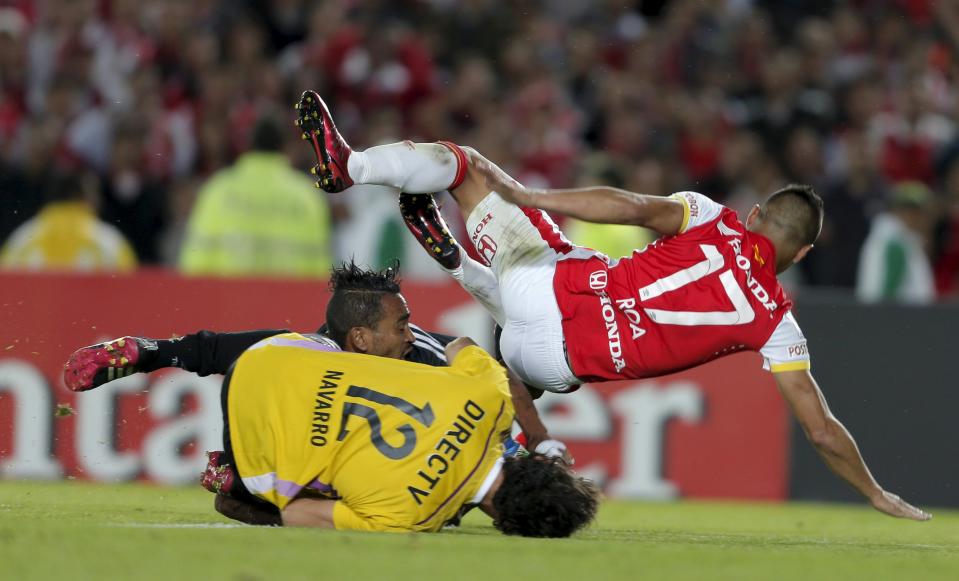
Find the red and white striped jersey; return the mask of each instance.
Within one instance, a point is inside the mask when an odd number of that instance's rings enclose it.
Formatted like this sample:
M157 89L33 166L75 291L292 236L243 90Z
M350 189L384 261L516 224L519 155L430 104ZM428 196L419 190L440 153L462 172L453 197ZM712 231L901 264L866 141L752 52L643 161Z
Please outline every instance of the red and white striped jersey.
M767 238L747 230L733 211L696 192L682 192L672 196L683 202L685 211L680 233L657 241L621 260L611 260L598 253L586 257L575 251L557 263L553 289L563 318L563 332L573 372L584 381L601 381L658 376L686 369L725 355L744 350L757 350L764 356L764 366L774 372L810 368L806 341L790 311L792 304L775 277L775 248Z

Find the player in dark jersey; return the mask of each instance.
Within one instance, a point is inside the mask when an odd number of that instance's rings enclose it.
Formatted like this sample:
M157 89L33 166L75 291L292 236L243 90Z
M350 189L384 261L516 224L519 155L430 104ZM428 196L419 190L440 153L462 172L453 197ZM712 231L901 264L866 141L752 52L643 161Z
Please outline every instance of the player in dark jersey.
M528 190L475 151L448 143L429 144L395 143L354 152L338 132L327 108L317 94L309 91L301 97L299 122L317 157L318 187L335 194L355 184L375 184L395 187L407 225L433 257L485 306L503 330L499 346L506 363L524 382L556 392L571 391L581 382L656 376L692 367L729 353L748 349L760 351L780 390L824 462L884 514L926 521L931 516L882 488L871 475L851 435L831 413L811 373L807 346L776 276L809 253L822 227L823 201L807 186L787 186L754 208L743 225L733 212L698 194L686 191L664 199L606 187L559 190ZM616 261L568 241L544 210L559 212L584 221L643 226L663 235L661 241ZM460 206L470 240L483 264L469 258L452 238L428 194L448 189Z

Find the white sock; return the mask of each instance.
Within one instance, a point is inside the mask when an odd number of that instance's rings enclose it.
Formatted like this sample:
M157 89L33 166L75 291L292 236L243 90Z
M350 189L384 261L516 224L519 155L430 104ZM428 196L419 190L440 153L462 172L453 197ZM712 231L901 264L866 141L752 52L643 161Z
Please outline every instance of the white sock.
M354 151L348 161L348 173L355 183L387 185L408 193L434 193L448 189L456 177L458 166L457 158L449 148L437 143L422 143L401 142L369 148L364 152Z
M452 271L446 270L466 291L482 304L499 326L505 325L505 314L502 303L498 281L492 270L469 257L460 246L461 265Z

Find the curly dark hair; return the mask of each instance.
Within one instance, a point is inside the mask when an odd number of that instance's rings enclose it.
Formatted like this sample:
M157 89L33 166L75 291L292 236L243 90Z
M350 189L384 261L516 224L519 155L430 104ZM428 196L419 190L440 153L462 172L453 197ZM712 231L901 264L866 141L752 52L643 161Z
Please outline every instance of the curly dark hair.
M503 466L503 481L493 498L493 506L497 515L493 525L504 534L532 537L567 537L591 522L596 515L600 496L599 490L591 481L578 477L557 459L550 459L537 455L507 458Z
M329 337L342 347L348 330L354 327L374 327L383 316L382 299L385 294L400 294L399 261L394 259L392 265L382 270L364 269L351 260L332 270L329 285L332 295L327 307L326 316Z

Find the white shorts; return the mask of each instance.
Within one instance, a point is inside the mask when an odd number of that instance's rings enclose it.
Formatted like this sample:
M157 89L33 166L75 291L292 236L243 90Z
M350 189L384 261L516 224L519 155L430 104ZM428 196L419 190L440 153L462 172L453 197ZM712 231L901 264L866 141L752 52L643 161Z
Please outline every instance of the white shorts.
M508 367L525 382L539 388L555 392L562 392L581 383L571 370L566 357L561 315L553 292L553 278L557 259L574 248L544 211L521 208L506 202L496 193L490 193L474 209L465 222L473 245L497 278L505 319L500 344L501 353Z

